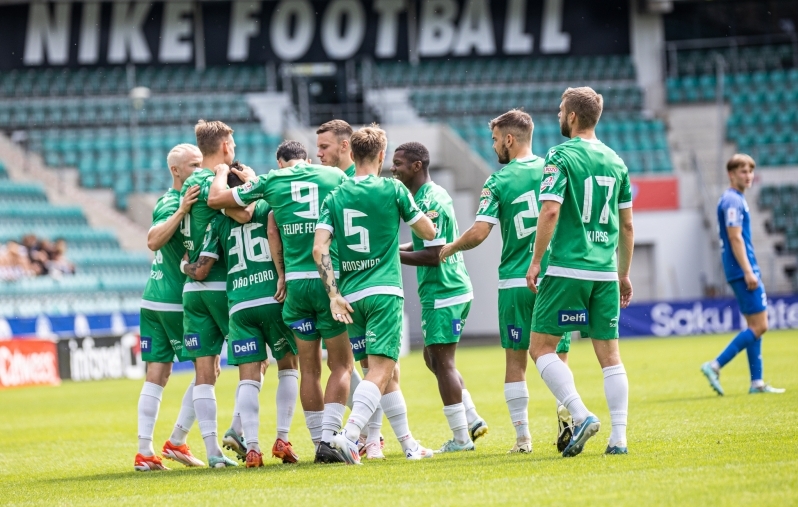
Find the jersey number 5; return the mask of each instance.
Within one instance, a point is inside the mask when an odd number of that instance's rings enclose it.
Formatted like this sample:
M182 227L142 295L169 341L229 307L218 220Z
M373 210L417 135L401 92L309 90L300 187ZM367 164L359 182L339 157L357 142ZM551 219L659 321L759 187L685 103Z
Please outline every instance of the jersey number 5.
M366 214L357 210L343 208L345 236L359 235L359 244L347 245L348 248L357 252L368 253L370 252L369 233L367 229L361 226L357 226L353 225L353 219L361 217L367 217L367 214Z
M291 192L292 200L301 204L308 204L309 208L307 211L297 211L293 213L302 218L315 220L319 218L319 210L318 185L314 183L297 181L291 182Z
M518 213L514 217L514 223L518 240L535 233L537 226L525 227L524 222L525 217L526 218L530 219L539 217L539 211L535 191L531 190L519 196L519 197L512 201L512 204L517 204L526 202L528 209Z
M228 273L233 273L247 269L246 261L255 262L270 262L272 259L266 238L252 236L252 232L264 225L261 223L249 223L240 227L232 228L230 237L234 240L235 244L229 251L229 257L236 256L237 260L236 264L229 269Z

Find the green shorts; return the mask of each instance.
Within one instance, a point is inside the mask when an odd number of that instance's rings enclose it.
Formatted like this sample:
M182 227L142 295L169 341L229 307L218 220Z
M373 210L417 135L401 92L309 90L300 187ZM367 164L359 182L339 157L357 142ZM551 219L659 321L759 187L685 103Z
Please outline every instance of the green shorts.
M534 332L560 336L564 331L579 331L584 336L588 336L593 339L608 340L618 338L618 322L620 311L619 290L618 281L592 281L553 276L546 276L540 284L537 304L531 328Z
M163 363L172 363L176 357L179 362L191 360L184 354L183 345L183 312L173 311L158 311L142 308L140 312L140 345L142 360L146 362Z
M266 347L270 349L273 357L278 360L282 359L289 353L296 354L297 350L293 334L282 321L282 304L267 304L249 308L241 309L232 314L229 321L228 354L228 364L235 365L264 361L268 357Z
M499 289L498 294L498 306L501 344L504 349L519 350L528 350L530 346L530 336L535 305L537 295L525 287L513 287L515 288ZM560 333L562 337L557 348L557 353L569 353L571 337L570 333Z
M397 362L401 346L404 298L394 295L376 294L350 303L354 311L352 318L355 323L347 325L355 359L364 348L367 356L375 355L387 357Z
M421 327L425 346L440 344L447 344L458 343L463 329L464 329L471 305L471 301L468 302L436 309L430 308L422 308Z
M189 358L196 358L220 355L228 332L228 310L227 295L225 291L192 291L183 293L183 301L184 311L183 326L184 330L183 341L185 353Z
M302 279L286 281L286 298L283 308L283 319L285 323L294 333L298 339L309 341L331 338L346 332L346 325L334 320L330 312L330 301L320 279Z

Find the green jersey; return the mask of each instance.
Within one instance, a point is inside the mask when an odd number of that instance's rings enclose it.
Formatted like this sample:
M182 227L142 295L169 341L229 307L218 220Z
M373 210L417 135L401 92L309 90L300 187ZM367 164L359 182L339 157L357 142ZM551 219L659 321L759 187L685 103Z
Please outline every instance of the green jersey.
M422 308L441 308L461 304L473 299L472 286L464 262L462 253L458 252L445 260L438 267L426 266L417 267L418 290ZM419 209L429 217L437 229L434 240L426 241L412 233L413 248L417 251L427 247L442 246L453 241L459 237L459 231L451 198L444 188L433 182L428 182L421 186L414 197Z
M549 150L544 170L544 177L540 190L540 201L553 200L562 204L558 223L551 241L548 275L598 281L608 281L617 280L616 250L618 246L619 220L619 209L632 208L631 187L627 168L621 158L611 149L598 140L586 140L576 137Z
M185 276L180 270L179 266L185 252L182 235L177 231L160 250L155 252L155 258L151 266L150 277L145 288L142 299L148 302L182 306L182 293ZM180 192L174 189L169 189L157 202L152 215L152 228L165 222L178 211L180 203ZM161 305L142 304L142 307L157 311Z
M344 171L344 172L348 178L354 178L356 174L356 167L354 163Z
M207 201L211 185L215 176L211 170L205 168L195 170L185 182L181 192L181 198L191 186L200 185L200 191L197 202L193 204L190 213L186 215L181 226L180 230L184 238L184 244L189 256L189 263L195 263L198 259L202 249L203 241L213 219L222 213L209 207ZM224 290L224 283L226 279L226 272L223 264L217 262L211 269L206 279L202 282L195 282L190 277L186 277L186 286L192 290Z
M339 285L342 295L351 303L375 294L385 294L403 297L399 247L399 218L411 225L424 216L404 185L397 180L370 175L347 180L323 201L317 227L330 231L333 236L333 244L337 244L341 271Z
M539 210L537 193L542 180L544 161L539 157L533 155L526 158L512 160L501 170L492 174L487 180L482 190L476 220L500 225L502 240L502 251L499 269L499 289L522 287L527 287L526 274L531 262Z
M299 279L320 278L312 254L316 223L319 217L320 203L324 201L330 192L348 178L339 168L301 163L293 167L273 170L255 180L235 188L233 194L236 201L243 206L260 199L265 199L274 212L274 218L280 229L283 244L286 276L287 281Z
M230 218L220 214L214 219L204 241L201 255L221 259L226 266L227 272L227 292L230 315L239 310L267 304L278 303L274 298L277 287L277 275L268 244L266 225L270 209L264 200L256 204L251 222L242 225Z

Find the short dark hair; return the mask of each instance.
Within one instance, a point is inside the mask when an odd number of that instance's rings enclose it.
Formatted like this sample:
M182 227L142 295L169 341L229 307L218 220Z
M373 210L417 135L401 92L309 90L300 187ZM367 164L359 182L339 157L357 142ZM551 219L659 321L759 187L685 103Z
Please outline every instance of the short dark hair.
M498 128L503 135L510 134L514 136L519 142L530 143L532 138L532 133L534 128L534 124L530 115L524 111L519 109L513 109L506 112L490 121L489 126L491 130Z
M403 144L402 144L395 149L395 152L402 151L407 160L412 163L421 161L422 165L422 170L427 171L430 164L430 157L428 149L422 144L418 142L408 142Z
M333 132L339 141L348 140L353 133L353 130L349 123L343 120L338 119L334 119L323 124L317 129L316 134L319 135L326 132Z
M756 164L753 158L747 154L737 153L730 158L727 163L727 172L733 171L741 167L748 165L755 170Z
M234 172L230 171L227 178L227 185L230 189L238 186L243 185L243 181ZM235 168L239 170L243 170L242 166L238 160L235 160L230 166L231 168Z
M291 140L286 140L279 145L276 151L276 158L279 160L287 161L300 159L305 160L308 158L306 149L300 142Z

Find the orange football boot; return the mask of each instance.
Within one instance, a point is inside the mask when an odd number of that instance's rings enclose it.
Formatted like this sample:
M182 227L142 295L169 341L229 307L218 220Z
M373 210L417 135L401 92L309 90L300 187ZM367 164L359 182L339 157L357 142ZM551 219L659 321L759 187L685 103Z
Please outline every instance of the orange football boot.
M262 467L264 466L262 457L262 453L259 452L253 449L247 452L245 460L246 468L251 468Z
M135 470L144 472L149 471L164 470L168 470L170 469L163 465L161 459L157 456L144 456L140 453L135 455L134 464Z
M299 459L295 452L293 451L291 443L278 438L275 442L272 449L272 456L276 458L281 459L283 463L297 463Z
M163 457L180 463L187 467L204 467L205 463L193 456L188 445L184 444L176 446L168 440L164 443L162 450L162 455Z

